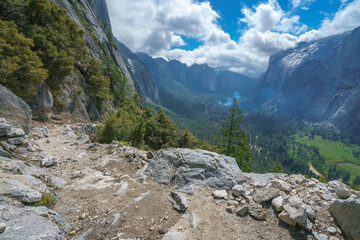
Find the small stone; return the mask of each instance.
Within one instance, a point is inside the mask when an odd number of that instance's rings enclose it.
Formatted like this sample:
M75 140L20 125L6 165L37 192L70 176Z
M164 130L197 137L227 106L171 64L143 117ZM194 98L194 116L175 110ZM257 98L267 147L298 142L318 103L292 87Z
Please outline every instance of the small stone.
M303 175L299 174L293 174L289 176L291 177L290 178L296 182L297 184L301 184L301 183L305 182L306 179Z
M26 141L26 139L22 137L18 137L14 138L11 138L7 140L8 142L9 143L13 145L23 145Z
M150 151L149 150L146 154L146 156L149 160L150 159L154 158L154 154Z
M275 198L272 201L272 205L275 209L277 212L281 212L283 209L283 197L281 196L279 196Z
M330 236L329 240L339 240L337 237L331 236Z
M282 191L289 192L291 191L291 187L285 182L284 181L279 179L276 179L271 182L272 187L276 188Z
M159 234L163 234L162 235L166 233L164 229L160 229L159 232Z
M232 200L228 200L227 205L230 206L237 206L239 204L238 201Z
M272 199L278 195L279 195L280 190L275 188L269 187L264 187L266 188L261 188L257 189L254 195L254 201L257 202L264 202L272 200Z
M236 215L241 216L239 217L243 217L247 215L249 210L249 207L247 206L243 206L237 209L239 210L236 211Z
M290 216L286 211L282 211L278 216L279 219L284 222L292 226L295 226L296 225L296 221L294 221L294 220L290 218Z
M308 205L306 205L306 211L308 218L312 220L315 219L316 215L316 213L313 207L312 207Z
M314 237L315 240L328 240L328 239L327 235L323 234L318 234L317 232L313 231L312 233Z
M154 225L153 227L152 225L149 229L149 231L154 231L155 229Z
M73 230L69 232L69 236L71 236L75 235L77 231L75 230Z
M167 220L169 219L169 216L165 216L164 219Z
M313 226L311 222L307 219L305 222L306 223L297 223L306 230L309 231L311 231Z
M234 213L236 209L236 207L234 206L227 206L226 209L226 211L230 213Z
M215 199L224 199L227 195L227 191L225 190L218 190L214 192L213 191L213 195Z
M232 194L237 197L243 196L245 193L245 188L244 190L243 186L239 185L235 185L232 189Z
M327 230L330 234L335 235L337 233L337 229L334 227L331 227L327 228Z
M261 220L265 220L267 216L266 212L262 207L261 205L254 202L252 202L251 204L250 202L249 210L249 214L257 219Z
M0 233L3 233L5 231L6 227L6 223L0 223Z
M175 203L173 207L177 210L181 212L185 212L188 208L188 203L186 197L182 194L178 192L174 191L171 192L171 196L175 201Z
M21 137L25 136L25 131L24 133L23 129L17 128L12 128L10 132L10 133L7 134L7 137L10 138Z
M328 194L324 194L326 193L322 194L321 193L321 197L325 200L328 201L332 199L332 195Z

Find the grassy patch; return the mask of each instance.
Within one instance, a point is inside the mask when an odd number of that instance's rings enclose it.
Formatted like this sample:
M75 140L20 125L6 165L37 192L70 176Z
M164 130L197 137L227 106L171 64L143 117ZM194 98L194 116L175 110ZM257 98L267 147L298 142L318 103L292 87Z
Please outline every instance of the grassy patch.
M339 141L324 140L321 136L316 136L310 140L308 136L302 136L299 133L296 137L296 141L306 147L314 147L318 148L320 155L324 157L325 161L325 167L327 168L337 163L337 169L349 172L351 174L350 183L354 180L356 176L360 176L360 158L354 156L353 152L360 150L359 146L347 144ZM343 177L343 175L340 176Z

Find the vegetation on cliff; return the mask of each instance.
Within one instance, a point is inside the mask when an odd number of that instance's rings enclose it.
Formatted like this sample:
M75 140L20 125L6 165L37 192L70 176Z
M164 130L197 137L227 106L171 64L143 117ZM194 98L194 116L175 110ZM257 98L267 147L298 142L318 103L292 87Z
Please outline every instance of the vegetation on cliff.
M61 89L61 85L65 83L66 77L73 73L75 67L84 75L87 85L86 90L91 98L95 99L99 109L104 102L113 100L113 95L120 95L111 90L111 80L116 85L117 80L109 69L109 60L105 59L103 64L94 59L87 48L83 37L84 33L72 19L70 18L65 10L61 9L54 3L48 0L27 0L23 1L15 0L5 0L0 3L1 34L0 39L0 54L1 58L0 71L0 83L7 87L17 95L26 100L30 100L36 93L37 89L45 80L52 92L55 93Z

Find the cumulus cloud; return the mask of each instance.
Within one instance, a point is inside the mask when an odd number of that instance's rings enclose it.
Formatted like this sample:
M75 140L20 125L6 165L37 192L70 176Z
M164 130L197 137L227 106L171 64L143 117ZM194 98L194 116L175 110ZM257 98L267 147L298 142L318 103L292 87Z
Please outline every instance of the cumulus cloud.
M320 29L315 30L311 30L303 34L299 37L299 41L309 41L337 34L340 34L346 31L352 30L360 25L360 0L356 0L348 4L343 5L342 9L339 10L332 19L326 18L321 25Z
M314 39L352 29L360 22L360 0L356 0L350 4L344 3L342 9L331 19L325 19L319 29L308 31L308 27L301 23L300 17L290 12L284 12L276 0L270 0L251 7L242 7L241 12L244 16L238 20L241 26L245 26L239 39L231 39L230 35L224 31L218 23L220 15L212 9L209 2L199 2L195 0L145 0L139 1L117 0L107 0L114 35L134 51L143 51L155 57L163 57L167 59L177 59L189 65L196 63L201 64L205 63L213 67L231 70L249 75L256 76L265 71L270 55L284 49L295 47L299 41ZM194 50L184 50L175 47L186 45L186 37L195 39L202 44ZM305 8L312 0L292 0L293 8Z

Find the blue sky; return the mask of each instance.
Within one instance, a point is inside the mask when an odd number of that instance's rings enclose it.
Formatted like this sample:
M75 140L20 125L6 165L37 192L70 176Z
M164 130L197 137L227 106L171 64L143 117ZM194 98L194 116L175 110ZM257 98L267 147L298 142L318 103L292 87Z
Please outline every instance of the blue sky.
M309 41L351 30L360 25L360 0L265 0L261 1L249 0L234 1L230 0L138 0L133 1L123 0L107 0L114 35L122 42L135 52L145 52L151 56L180 60L188 65L205 63L213 67L235 71L250 76L257 76L266 70L270 54L296 46L299 41Z

